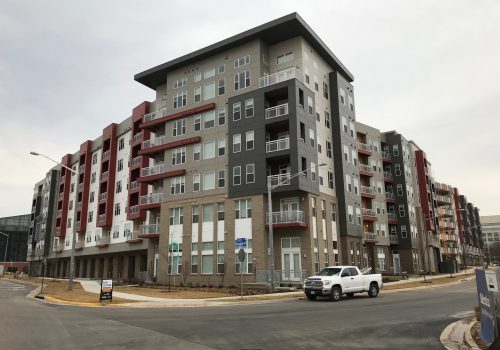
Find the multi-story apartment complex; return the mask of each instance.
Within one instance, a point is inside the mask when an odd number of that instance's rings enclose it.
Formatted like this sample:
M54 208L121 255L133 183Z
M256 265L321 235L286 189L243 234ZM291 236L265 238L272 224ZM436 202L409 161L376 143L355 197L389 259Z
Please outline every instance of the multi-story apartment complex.
M488 216L481 216L480 219L481 223L482 237L485 251L488 262L498 264L500 261L500 215L492 215Z
M30 219L29 213L24 215L20 215L0 218L0 265L2 268L0 271L11 272L21 271L28 272L28 266L26 263L28 235Z
M395 132L381 134L377 129L356 122L352 75L298 15L291 14L202 49L137 74L134 80L156 91L155 101L142 103L132 110L132 116L117 124L109 124L98 139L85 141L77 152L63 156L60 167L51 171L51 181L44 181L35 188L35 199L47 192L46 213L54 205L53 224L45 223L45 232L53 232L47 252L49 275L68 275L73 235L76 241L76 276L93 278L104 277L127 280L154 278L163 282L169 274L179 274L183 283L207 285L235 285L241 271L247 282L267 282L270 263L269 226L273 228L273 254L277 280L287 283L298 283L324 266L342 263L356 265L387 273L414 272L420 268L415 212L417 199L414 195L408 142ZM245 261L239 263L235 239L246 238ZM41 211L34 205L35 217ZM272 187L272 201L267 196Z
M483 252L483 243L482 239L480 218L479 213L479 209L466 200L468 199L463 195L459 195L459 210L461 213L461 232L463 236L462 241L462 249L463 263L466 265L475 265L483 262L484 253Z
M455 201L454 190L452 186L442 183L435 182L436 195L436 199L438 219L438 226L440 234L441 249L442 261L450 261L457 266L453 269L458 271L458 263L461 262L460 255L460 251L459 230L457 222L458 211L455 205Z

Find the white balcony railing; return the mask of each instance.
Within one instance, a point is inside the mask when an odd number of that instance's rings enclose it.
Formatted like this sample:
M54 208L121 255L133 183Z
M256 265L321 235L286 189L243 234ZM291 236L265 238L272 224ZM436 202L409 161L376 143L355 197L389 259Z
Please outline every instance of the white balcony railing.
M395 213L389 212L387 214L389 220L397 220L397 217Z
M149 140L147 140L143 142L143 149L145 149L161 145L165 144L167 142L166 137L165 135Z
M75 249L82 249L84 246L84 242L82 241L78 241L76 242L75 243Z
M393 178L392 173L388 171L384 171L384 178L391 179Z
M105 245L109 244L109 237L105 236L96 236L96 245Z
M269 75L264 76L259 79L259 89L271 85L276 84L280 82L292 79L297 79L303 83L303 75L298 69L294 68L289 68L279 72Z
M367 216L376 216L376 211L372 209L364 208L362 208L362 215Z
M129 214L135 214L139 212L139 206L137 205L133 205L135 206L130 206L129 209Z
M359 149L370 152L372 151L372 146L370 145L365 144L361 142L358 142L357 145L358 149Z
M141 160L141 156L137 156L133 158L132 158L131 162L131 166L134 166L139 164Z
M149 113L144 115L143 120L145 122L147 122L164 117L168 114L167 113L166 109L162 109L162 110L154 112Z
M136 181L132 181L130 184L130 190L133 190L139 187L139 183Z
M140 204L143 205L150 204L154 204L159 203L163 201L163 193L156 193L152 194L143 196L140 197Z
M141 235L154 234L158 234L160 231L160 225L158 224L152 224L148 225L141 225L140 229L140 233Z
M102 173L100 178L102 179L100 180L104 180L108 178L109 176L109 171L106 171Z
M303 211L296 210L294 211L289 211L273 212L272 215L272 223L275 224L299 223L305 223L305 216ZM266 224L269 224L269 214L266 214Z
M290 180L291 174L289 173L284 173L286 174L272 175L271 175L267 177L268 182L268 186L270 184L272 187L277 186L288 185L290 184Z
M389 235L389 240L391 244L398 244L399 242L398 236L396 235Z
M104 159L110 156L110 150L106 150L108 151L104 151L102 154L102 159Z
M289 110L288 103L286 103L274 107L266 108L265 111L265 119L270 119L289 114Z
M387 199L393 199L394 201L395 197L394 193L390 192L386 192L385 195Z
M369 173L373 173L373 168L371 166L359 163L359 167L360 171L369 172Z
M290 141L289 137L288 137L277 140L275 140L266 142L266 153L268 153L278 151L286 150L290 148Z
M99 194L99 201L103 201L107 199L107 192L106 192Z
M361 193L373 195L377 194L376 193L376 192L374 188L365 186L361 186Z
M131 241L140 239L139 235L139 231L130 231L126 232L126 239L127 241Z
M134 143L140 141L142 136L142 132L140 132L136 133L133 137L133 141Z
M141 176L149 176L162 173L165 172L165 164L159 164L154 166L141 169Z
M98 222L102 222L105 221L106 215L104 214L102 214L98 216Z
M364 232L364 239L369 241L373 241L376 240L377 237L375 233L369 232Z
M389 152L382 152L382 158L389 159L390 161L391 157L391 156Z

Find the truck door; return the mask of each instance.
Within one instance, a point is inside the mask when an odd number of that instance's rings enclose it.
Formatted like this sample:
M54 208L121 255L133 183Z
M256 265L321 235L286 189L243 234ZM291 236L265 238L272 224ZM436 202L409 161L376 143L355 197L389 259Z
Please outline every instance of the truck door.
M363 290L363 283L364 279L363 275L359 273L357 269L353 267L349 268L350 272L352 285L352 289L351 292L362 292Z
M343 292L347 293L352 291L353 285L353 278L350 273L350 269L348 268L344 268L342 271L341 275Z

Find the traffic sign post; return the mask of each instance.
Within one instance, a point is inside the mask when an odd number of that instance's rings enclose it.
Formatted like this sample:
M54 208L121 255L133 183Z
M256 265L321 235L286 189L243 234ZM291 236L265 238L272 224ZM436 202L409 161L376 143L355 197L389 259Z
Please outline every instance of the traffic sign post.
M242 263L245 261L246 254L244 249L242 248L241 247L238 253L238 259L240 263L240 299L242 299L243 295L243 279L242 275L243 267Z

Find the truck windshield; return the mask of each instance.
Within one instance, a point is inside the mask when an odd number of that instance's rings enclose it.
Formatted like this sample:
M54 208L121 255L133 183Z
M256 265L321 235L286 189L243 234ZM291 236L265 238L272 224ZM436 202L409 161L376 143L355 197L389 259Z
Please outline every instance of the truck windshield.
M321 271L320 271L318 275L321 276L334 276L339 274L342 269L340 268L325 268Z

